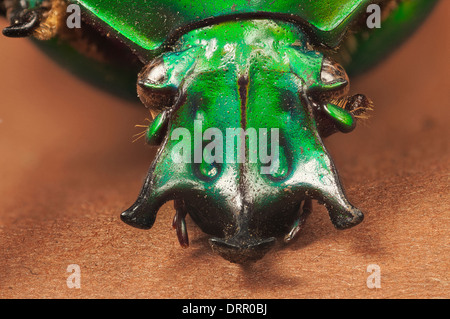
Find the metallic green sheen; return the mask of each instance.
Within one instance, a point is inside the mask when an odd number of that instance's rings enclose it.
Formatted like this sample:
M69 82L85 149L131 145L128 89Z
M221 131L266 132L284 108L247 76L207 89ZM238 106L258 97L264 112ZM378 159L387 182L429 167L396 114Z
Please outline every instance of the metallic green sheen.
M210 240L211 247L229 261L243 263L261 258L279 237L288 242L298 233L311 209L312 199L326 206L334 227L344 230L363 221L363 213L351 204L346 197L333 162L321 138L338 131L349 132L356 126L352 111L370 108L370 102L361 93L348 98L348 78L345 70L326 55L336 51L349 70L361 70L372 65L405 38L421 22L437 1L433 0L398 1L380 0L236 0L209 1L177 0L66 0L82 5L94 36L103 35L101 31L118 38L136 54L145 65L138 78L138 94L144 104L159 114L143 134L148 144L160 146L138 198L132 206L121 214L122 221L136 227L147 229L153 226L159 208L167 201L174 200L176 213L173 224L182 247L189 245L185 219L188 214L204 232L213 236ZM86 60L78 60L73 51L61 50L67 61L71 60L78 73L111 75L105 85L118 86L127 80L134 55L119 60L120 67L111 69L106 65L91 66ZM21 1L8 2L7 9L15 9L11 36L27 36L44 16L39 0ZM385 10L381 30L368 30L364 21L365 8L372 3L387 5L384 9L397 5L390 13ZM120 45L109 49L106 41L101 48L120 57ZM351 26L359 33L347 32ZM24 9L33 11L23 15Z
M146 143L150 145L157 145L161 144L164 132L164 129L166 129L167 121L167 113L165 112L161 112L154 118L151 124L148 128L146 134Z
M312 28L319 41L331 47L338 45L348 26L358 14L364 11L370 0L306 0L302 1L294 0L275 1L271 0L226 0L220 1L200 0L196 1L188 0L136 0L132 1L116 0L76 0L72 1L79 3L97 19L101 20L134 46L146 50L156 50L166 41L193 27L212 19L242 16L258 15L264 18L274 17L278 19L306 23Z
M335 123L342 132L349 132L353 130L356 124L355 120L351 114L347 111L346 110L331 103L327 103L325 107L324 108L325 112L331 117L332 117Z
M40 5L43 1L44 0L27 0L26 3L29 9L30 8L35 8Z
M160 206L168 200L182 201L185 210L203 231L214 236L211 240L212 247L228 260L238 262L260 258L275 237L285 236L298 226L302 216L300 204L314 198L325 204L335 227L341 229L351 227L362 221L362 213L347 201L333 163L319 135L312 103L309 99L311 92L338 90L347 82L324 83L321 78L323 54L307 48L305 35L292 24L267 20L248 20L223 23L188 32L178 41L173 52L164 53L150 69L146 79L139 82L152 94L169 90L178 92L174 105L162 111L169 113L169 123L164 140L152 165L141 193L136 203L121 215L123 221L133 226L147 229L152 227ZM255 145L265 145L271 151L273 128L279 131L279 156L273 160L272 170L263 174L263 168L269 166L259 157L254 161L250 161ZM203 154L209 142L201 140L211 127L222 133L213 136L221 140L224 147L215 151L223 160L209 163L204 156L196 160L195 153ZM243 154L239 138L229 136L231 128L265 133L245 139ZM234 150L233 157L228 157L230 149ZM245 160L239 160L239 154L244 156ZM330 117L337 117L335 111Z

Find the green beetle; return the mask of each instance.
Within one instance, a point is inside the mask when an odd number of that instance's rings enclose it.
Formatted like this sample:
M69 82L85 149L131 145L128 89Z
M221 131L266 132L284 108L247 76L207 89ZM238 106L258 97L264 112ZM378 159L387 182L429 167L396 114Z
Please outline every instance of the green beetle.
M335 228L344 229L360 224L364 214L347 200L335 167L322 141L326 137L338 131L346 133L353 130L357 120L373 107L371 101L362 94L348 96L349 80L345 67L350 74L362 72L383 58L422 22L437 1L423 0L407 1L340 0L294 1L253 0L191 1L124 0L32 1L4 0L1 7L12 24L2 32L11 37L34 36L39 39L48 40L55 37L62 40L71 53L59 59L73 60L74 54L79 54L75 70L87 78L94 79L116 92L127 92L133 72L142 66L137 82L137 94L145 106L151 110L154 120L139 137L145 137L148 144L161 145L136 202L120 216L123 221L138 228L148 229L152 227L159 209L167 201L174 200L176 212L173 223L182 247L189 246L185 218L188 214L204 232L213 236L210 240L212 249L231 262L243 263L260 259L273 245L278 237L289 243L299 231L312 208L312 199L325 205ZM75 18L79 8L83 22L81 28L69 28L67 22ZM382 28L370 28L369 19L379 19ZM92 55L90 43L95 43L99 49ZM49 42L51 50L63 50Z

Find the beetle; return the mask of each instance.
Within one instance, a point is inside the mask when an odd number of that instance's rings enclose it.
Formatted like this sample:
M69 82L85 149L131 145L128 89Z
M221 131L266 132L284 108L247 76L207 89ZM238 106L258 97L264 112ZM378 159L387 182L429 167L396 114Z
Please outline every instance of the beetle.
M152 114L153 120L138 137L144 137L148 144L160 146L140 193L134 204L120 215L124 222L137 228L150 229L154 224L158 210L165 202L173 200L176 213L173 222L181 246L187 247L189 243L185 219L187 215L206 233L213 237L209 240L213 250L230 262L243 263L259 260L272 248L278 238L287 243L296 238L312 208L312 200L316 200L327 208L332 224L338 229L347 229L363 221L363 213L348 201L335 166L323 143L323 139L337 132L350 133L371 108L373 103L363 94L349 95L349 75L367 70L388 54L421 23L437 1L364 0L270 1L225 0L220 2L179 0L175 1L37 0L33 1L3 0L2 9L12 25L3 30L4 35L12 37L32 36L41 40L57 38L93 63L101 58L110 62L115 68L88 73L88 77L102 81L113 91L126 91L129 86L129 74L140 68L137 80L137 92L140 99ZM66 26L69 4L80 5L84 27L71 29ZM370 29L367 25L369 5L377 5L382 15L382 28ZM96 44L100 52L91 53L92 42Z

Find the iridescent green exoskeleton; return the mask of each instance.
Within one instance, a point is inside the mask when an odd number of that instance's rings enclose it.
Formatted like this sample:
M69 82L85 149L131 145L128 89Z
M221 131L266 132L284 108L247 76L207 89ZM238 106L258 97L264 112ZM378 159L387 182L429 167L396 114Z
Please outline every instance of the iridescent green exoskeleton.
M335 0L300 1L286 0L163 1L147 0L3 1L3 9L13 25L3 31L5 35L16 37L32 35L44 39L55 37L65 40L69 47L80 49L79 41L99 41L106 50L113 50L120 43L115 59L119 67L107 69L116 75L113 86L127 85L122 66L137 66L139 62L128 60L130 56L138 57L143 66L137 81L138 95L145 106L151 109L154 119L143 134L150 145L161 145L136 203L120 215L123 221L138 228L148 229L153 226L159 207L169 200L174 200L176 212L173 224L182 246L188 246L185 216L189 215L203 231L213 236L210 240L211 247L229 261L242 263L259 259L270 249L278 237L287 243L295 237L312 208L312 199L325 205L335 228L346 229L363 221L363 213L348 201L333 163L322 140L335 132L349 132L353 130L359 117L372 107L370 100L361 94L348 96L349 80L344 67L356 73L372 66L418 26L436 2L427 0L406 1ZM79 4L84 24L81 29L68 29L64 21L77 10L69 4ZM379 8L381 28L369 29L367 21ZM104 68L91 73L98 78Z

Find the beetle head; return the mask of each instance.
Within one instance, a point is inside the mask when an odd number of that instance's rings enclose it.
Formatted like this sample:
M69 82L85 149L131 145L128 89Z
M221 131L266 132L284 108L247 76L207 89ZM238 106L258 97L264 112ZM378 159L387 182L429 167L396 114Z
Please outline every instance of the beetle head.
M355 120L347 106L348 78L343 68L317 51L310 49L301 33L287 24L278 24L271 21L259 20L225 24L227 32L220 31L221 26L192 31L182 39L174 52L167 53L144 68L138 80L139 95L144 104L159 112L153 124L149 127L147 139L161 144L138 199L135 204L122 214L122 220L134 226L148 229L153 225L159 207L168 200L175 200L176 212L174 223L182 246L189 244L184 217L188 214L203 231L213 236L210 241L211 247L229 261L241 263L260 259L279 237L288 243L298 232L311 209L311 200L315 199L327 207L333 225L339 229L349 228L362 221L363 215L346 198L333 163L321 139L336 131L349 132L354 128Z

